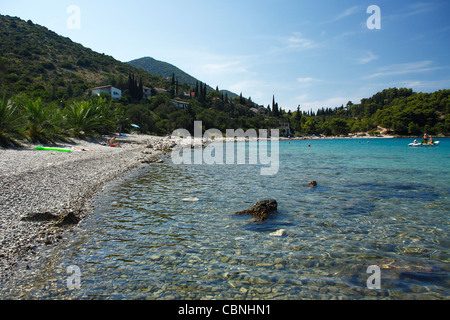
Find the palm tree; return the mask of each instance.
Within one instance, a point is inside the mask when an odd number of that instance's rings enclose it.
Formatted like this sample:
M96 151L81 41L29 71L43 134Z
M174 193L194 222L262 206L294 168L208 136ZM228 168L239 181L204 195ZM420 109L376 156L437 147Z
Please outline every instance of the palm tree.
M72 103L64 112L64 121L68 131L69 135L79 138L84 138L88 136L92 136L97 134L101 134L105 131L111 130L114 125L114 118L111 114L110 105L106 103L105 99L101 98L97 100L81 101Z
M9 100L6 99L6 92L0 102L0 147L17 146L22 146L18 141L24 138L24 134L22 128L23 124L19 110L18 105Z
M38 142L45 143L55 143L55 140L62 139L61 130L57 126L57 117L59 114L55 109L49 106L44 106L40 98L34 101L30 100L26 100L24 104L25 134L29 140L34 143Z

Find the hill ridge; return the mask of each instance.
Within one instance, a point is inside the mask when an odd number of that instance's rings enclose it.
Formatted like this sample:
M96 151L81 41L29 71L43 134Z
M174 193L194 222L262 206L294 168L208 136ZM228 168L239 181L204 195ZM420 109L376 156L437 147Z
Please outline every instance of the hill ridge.
M160 76L164 78L172 77L174 73L176 78L180 83L188 84L191 87L195 87L197 82L203 82L187 73L174 65L164 61L158 60L149 56L136 59L126 62L136 68L141 69L153 75ZM219 90L220 92L227 93L228 97L231 98L238 97L237 94L228 90ZM207 85L208 92L214 90L211 86Z

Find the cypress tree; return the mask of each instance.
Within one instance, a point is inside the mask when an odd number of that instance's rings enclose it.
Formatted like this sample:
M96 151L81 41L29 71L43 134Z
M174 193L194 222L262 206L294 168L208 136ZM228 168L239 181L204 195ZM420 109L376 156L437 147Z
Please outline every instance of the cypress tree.
M137 96L137 100L139 100L139 101L143 99L143 85L142 78L141 76L139 83L138 91Z
M299 123L301 121L301 117L300 106L298 106L296 115L296 119Z

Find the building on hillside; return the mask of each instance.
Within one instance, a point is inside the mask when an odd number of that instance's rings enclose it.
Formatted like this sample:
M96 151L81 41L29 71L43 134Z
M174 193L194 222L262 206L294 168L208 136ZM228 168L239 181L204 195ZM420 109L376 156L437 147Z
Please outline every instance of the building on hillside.
M143 89L143 99L148 99L152 97L151 88L147 87L144 86Z
M291 135L290 124L288 123L284 123L280 122L279 125L278 129L280 130L280 136L284 136L286 137Z
M183 92L183 96L189 98L195 98L195 92Z
M103 93L108 94L114 99L120 99L122 96L122 91L116 88L111 85L107 85L109 86L104 86L98 87L91 89L93 95L95 95L99 96Z
M189 103L182 101L175 100L171 100L171 101L175 106L179 108L186 109L189 105Z
M167 89L161 88L156 88L155 86L154 90L157 92L167 92Z

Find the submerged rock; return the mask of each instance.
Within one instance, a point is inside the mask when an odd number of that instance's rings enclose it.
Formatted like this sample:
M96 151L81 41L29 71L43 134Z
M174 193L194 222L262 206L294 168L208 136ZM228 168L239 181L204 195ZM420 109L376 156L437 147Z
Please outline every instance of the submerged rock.
M57 226L61 226L76 225L81 221L81 219L78 215L73 212L69 212L67 215L63 216L59 223L58 222Z
M279 230L278 230L269 234L271 236L278 237L282 237L286 235L286 231L285 229L281 229Z
M191 197L193 198L186 198L182 199L182 201L187 202L196 202L200 200L200 199L196 197Z
M317 182L313 180L313 181L310 182L309 185L312 189L313 188L317 186Z
M267 219L269 214L276 211L277 209L277 201L273 199L269 199L271 200L264 200L257 203L250 209L239 212L234 213L238 215L248 214L252 215L258 218L255 222L265 222Z

